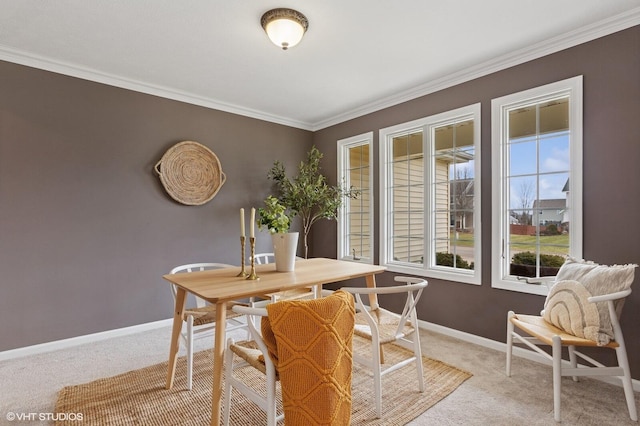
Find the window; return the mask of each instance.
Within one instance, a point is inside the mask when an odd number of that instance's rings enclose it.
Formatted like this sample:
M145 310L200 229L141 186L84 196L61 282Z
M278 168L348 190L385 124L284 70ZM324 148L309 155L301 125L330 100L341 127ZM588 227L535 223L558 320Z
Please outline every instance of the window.
M473 105L380 130L380 189L381 193L380 212L380 262L392 271L480 284L480 104Z
M373 263L373 206L372 181L372 147L373 132L363 134L338 141L338 179L341 183L358 191L358 198L345 197L339 213L338 236L338 259L351 260L367 263Z
M582 78L581 76L492 100L493 212L492 282L494 287L543 295L547 293L547 287L527 283L524 277L553 276L567 255L582 258Z

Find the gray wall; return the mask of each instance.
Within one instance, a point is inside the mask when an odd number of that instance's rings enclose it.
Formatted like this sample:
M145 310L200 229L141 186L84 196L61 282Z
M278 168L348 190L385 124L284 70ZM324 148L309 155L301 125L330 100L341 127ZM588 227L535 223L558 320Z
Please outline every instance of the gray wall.
M419 317L424 320L499 341L505 341L506 315L508 310L524 313L538 314L544 301L543 297L491 288L491 99L578 75L584 75L584 257L602 263L640 263L640 186L640 27L636 27L536 60L425 96L315 133L314 142L325 154L325 160L336 163L336 140L374 130L375 184L377 190L378 178L378 129L478 102L482 103L482 188L482 285L478 286L432 279L420 307ZM640 269L635 282L635 291L627 301L621 318L634 378L640 377ZM336 256L336 224L324 222L315 228L313 251L316 256ZM387 273L377 281L384 284L392 281L392 273ZM331 179L336 180L336 173L333 169Z
M432 279L419 311L421 319L504 342L506 311L538 313L544 298L490 288L491 206L490 99L577 75L584 74L584 189L584 257L603 263L640 262L640 221L636 218L640 207L640 129L640 26L313 133L7 63L0 62L0 319L0 351L168 318L172 302L167 284L160 277L174 265L196 261L238 262L238 208L258 206L271 189L265 174L277 158L293 169L314 142L324 152L323 171L335 182L336 140L374 130L376 150L378 129L481 101L482 107L483 285L477 286ZM151 169L166 150L180 140L195 140L211 148L219 157L228 182L211 202L197 207L182 206L169 198ZM628 301L622 317L634 377L640 379L640 290L636 290ZM336 222L318 222L311 243L312 256L336 256ZM268 250L268 235L258 234L258 250ZM378 279L383 285L392 281L389 272Z
M239 207L259 206L272 187L266 175L274 160L279 159L294 168L311 146L313 133L8 63L0 62L0 309L0 351L169 318L173 303L168 283L160 277L176 265L200 261L213 261L239 264ZM169 147L182 140L195 140L209 147L218 157L228 179L214 199L203 206L185 206L172 201L152 169ZM258 251L270 251L268 233L258 233Z

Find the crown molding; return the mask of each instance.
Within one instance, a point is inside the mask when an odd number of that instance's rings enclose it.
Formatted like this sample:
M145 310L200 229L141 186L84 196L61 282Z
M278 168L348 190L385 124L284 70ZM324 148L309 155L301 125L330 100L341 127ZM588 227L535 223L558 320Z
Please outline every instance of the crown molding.
M65 62L5 47L0 45L0 59L5 61L95 82L178 101L270 122L305 130L311 130L312 124L274 115L233 104L227 103L166 87L134 80Z
M481 77L572 47L627 29L640 24L640 7L624 13L546 40L470 67L462 71L453 73L441 78L436 79L386 98L377 100L339 115L314 123L311 130L316 131L334 125L402 103Z
M532 60L605 36L640 24L640 6L632 10L510 53L428 82L389 97L383 98L348 111L316 122L305 122L275 115L233 104L227 103L166 87L126 78L73 64L0 46L0 60L6 61L91 81L152 95L257 119L309 131L316 131L405 102Z

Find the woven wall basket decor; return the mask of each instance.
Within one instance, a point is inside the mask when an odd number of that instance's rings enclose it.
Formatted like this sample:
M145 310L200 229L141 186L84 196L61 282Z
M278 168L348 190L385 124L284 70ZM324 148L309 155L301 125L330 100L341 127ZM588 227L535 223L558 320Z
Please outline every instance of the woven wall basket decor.
M209 201L215 196L226 180L226 176L222 171L219 159L210 149L194 141L182 141L167 150L161 159L155 166L155 170L158 174L163 185L169 195L175 200L186 205L201 205Z

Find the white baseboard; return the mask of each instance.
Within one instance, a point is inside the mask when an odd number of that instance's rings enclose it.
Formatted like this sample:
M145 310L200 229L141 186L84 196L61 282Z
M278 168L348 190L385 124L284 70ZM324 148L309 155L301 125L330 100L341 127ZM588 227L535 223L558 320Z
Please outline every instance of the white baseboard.
M153 322L112 330L29 346L0 352L0 361L2 361L64 349L80 345L133 334L165 327L171 326L173 319L166 319ZM506 353L506 343L500 342L458 330L419 320L419 328L431 331L484 347ZM513 355L543 364L550 364L544 357L529 350L518 347L513 347ZM618 380L610 378L595 376L594 379L621 386ZM640 380L632 379L633 387L635 392L640 392Z
M96 342L112 338L124 336L170 326L172 326L173 318L117 329L70 338L14 349L0 352L0 361L18 358L31 355L39 354L72 347L88 343Z
M419 328L431 331L461 340L467 342L506 353L506 343L500 342L447 327L425 321L419 320ZM514 345L513 350L513 355L546 365L550 365L549 361L541 355L534 352ZM611 377L592 376L591 378L622 387L622 385L620 381ZM634 392L640 392L640 380L632 379Z

